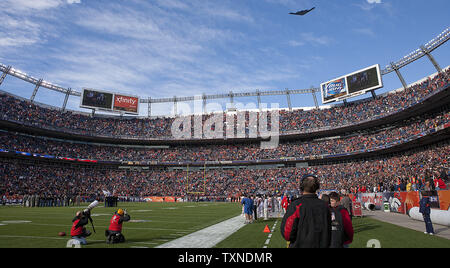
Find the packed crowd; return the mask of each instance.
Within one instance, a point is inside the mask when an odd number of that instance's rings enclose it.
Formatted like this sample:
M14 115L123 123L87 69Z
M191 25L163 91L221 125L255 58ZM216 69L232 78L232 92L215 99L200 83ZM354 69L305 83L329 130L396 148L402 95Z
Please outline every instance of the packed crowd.
M146 118L108 117L92 116L70 111L63 112L58 109L45 108L6 94L0 94L0 119L18 122L25 125L48 129L93 136L124 137L129 137L145 139L173 139L171 128L174 118ZM443 87L448 85L450 77L450 68L446 71L422 82L412 86L403 91L386 94L375 99L351 103L326 109L281 111L279 119L280 123L280 133L301 132L310 132L320 128L336 128L357 123L362 121L371 120L398 111L415 104ZM246 133L249 133L249 115L246 111ZM206 122L213 114L202 116L202 121ZM227 114L223 114L223 122L226 122ZM235 125L234 132L236 136L238 130ZM270 119L268 119L268 129L270 129Z
M403 155L384 159L300 168L256 169L210 169L203 171L174 170L175 171L151 170L144 171L111 169L104 169L80 166L76 167L65 167L54 164L35 164L17 160L0 160L0 196L21 197L25 195L64 196L81 196L85 198L103 198L103 191L107 190L117 196L126 197L167 196L185 197L191 193L198 192L212 199L239 197L244 191L252 194L263 193L275 195L299 189L299 180L304 174L311 173L317 174L321 181L321 189L333 189L339 191L345 190L349 193L395 191L402 190L401 185L414 184L414 190L424 189L426 180L432 179L436 180L440 178L448 183L449 154L450 144L447 143L424 151L407 153ZM436 181L436 186L443 188Z
M231 145L176 146L165 149L140 148L132 147L94 144L64 141L45 138L38 138L5 132L0 132L0 149L72 158L111 161L147 161L170 162L225 161L241 160L252 161L266 159L278 159L290 157L301 158L324 155L332 155L372 150L396 144L400 144L417 135L434 129L450 122L450 109L436 114L423 115L420 117L404 121L380 130L374 130L368 133L354 133L349 136L337 138L312 141L283 142L275 149L261 149L258 143L251 144Z

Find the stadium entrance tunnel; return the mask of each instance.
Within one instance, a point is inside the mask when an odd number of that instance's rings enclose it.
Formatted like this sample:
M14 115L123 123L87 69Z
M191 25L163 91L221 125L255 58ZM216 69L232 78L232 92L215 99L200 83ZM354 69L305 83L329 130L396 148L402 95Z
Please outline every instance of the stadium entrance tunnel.
M371 203L366 203L365 206L366 209L370 211L375 211L375 204Z

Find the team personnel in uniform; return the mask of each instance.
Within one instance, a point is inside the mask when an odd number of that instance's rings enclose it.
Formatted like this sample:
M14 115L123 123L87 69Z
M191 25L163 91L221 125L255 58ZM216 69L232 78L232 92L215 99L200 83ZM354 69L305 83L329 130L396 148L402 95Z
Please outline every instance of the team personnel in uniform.
M246 217L245 223L248 224L252 223L253 221L253 209L254 203L252 199L246 196L248 196L249 195L244 195L244 197L241 202L242 206L243 205L245 217Z
M331 215L329 206L323 200L319 199L316 193L320 187L320 182L316 175L309 174L302 177L300 185L300 189L303 194L298 199L294 199L288 207L281 224L281 233L284 239L288 241L290 248L327 248L330 246L331 238Z

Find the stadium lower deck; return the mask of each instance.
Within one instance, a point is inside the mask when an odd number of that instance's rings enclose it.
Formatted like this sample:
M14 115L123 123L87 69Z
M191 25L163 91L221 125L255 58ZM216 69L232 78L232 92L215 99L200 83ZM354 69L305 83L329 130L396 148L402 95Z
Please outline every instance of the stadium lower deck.
M262 168L258 166L249 166L238 168L224 168L190 171L186 168L178 170L146 170L135 168L103 167L79 164L63 164L17 159L8 159L2 158L0 163L1 185L2 192L7 194L8 199L19 199L24 195L41 195L54 198L79 195L88 200L104 198L103 190L107 190L120 197L129 198L133 197L142 198L151 196L187 198L200 196L205 199L223 201L239 197L242 193L279 195L299 189L299 178L305 173L313 173L319 176L323 189L345 190L349 193L355 193L363 191L372 192L393 191L400 182L413 182L418 188L425 186L422 181L429 172L438 172L447 167L450 145L446 142L392 156L368 160L350 161L343 163L306 167Z

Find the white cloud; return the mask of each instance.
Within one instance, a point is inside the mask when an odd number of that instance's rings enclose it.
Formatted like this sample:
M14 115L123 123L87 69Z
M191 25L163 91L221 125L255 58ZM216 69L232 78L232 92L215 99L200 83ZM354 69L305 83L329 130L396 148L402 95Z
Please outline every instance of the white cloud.
M284 6L293 7L298 7L299 5L298 1L296 0L263 0L266 2L272 4L279 4ZM306 1L302 1L304 2ZM301 3L303 4L305 3Z
M2 0L0 3L0 12L6 12L10 14L33 14L33 12L39 12L57 8L67 4L77 4L81 3L81 0Z
M301 35L301 39L305 41L313 44L324 45L328 45L332 40L332 39L326 36L317 36L312 33L302 33Z
M370 11L376 7L377 7L378 4L385 4L380 1L382 0L366 0L365 2L354 4L356 6L360 8L364 11Z
M81 3L81 0L0 0L0 17L4 27L0 27L0 48L7 48L11 49L15 48L19 49L26 46L31 46L40 43L46 42L47 38L55 33L53 31L54 29L53 24L49 24L48 21L50 21L56 16L54 12L48 12L54 10L62 6L70 4Z
M4 11L13 13L17 13L27 11L39 11L58 7L62 4L62 0L5 0L0 6Z
M0 46L13 45L19 58L28 63L46 62L36 75L45 77L47 81L80 91L84 87L88 87L125 93L147 97L185 96L206 93L264 89L269 89L278 82L298 78L299 64L293 63L286 59L284 67L268 64L286 56L273 53L265 53L259 49L248 51L239 48L252 42L254 37L244 33L240 27L225 27L223 22L254 27L254 19L243 10L221 4L214 9L212 4L203 4L202 0L185 2L174 0L157 4L145 1L133 1L133 5L123 5L113 1L99 5L93 4L71 9L56 9L57 7L82 2L71 0L52 1L37 0L41 5L22 6L23 11L31 11L24 15L8 15L4 23L8 25L5 33L0 27ZM293 41L289 45L299 45L308 43L325 45L330 42L329 38L304 33L301 40ZM49 44L45 43L45 50L39 50L39 45L43 43L50 34ZM68 29L73 26L77 30L68 34ZM53 12L46 12L53 8ZM50 41L57 40L56 44Z
M376 35L372 29L368 28L359 28L357 29L353 29L354 32L364 35L371 37L375 37Z
M41 28L38 24L31 21L27 19L17 19L4 13L2 21L4 27L0 28L0 47L5 48L10 47L8 48L20 47L24 46L31 45L41 40Z
M161 6L168 8L175 9L184 9L188 8L188 4L183 1L175 0L157 0L157 3Z
M291 40L287 42L288 45L292 47L296 47L303 46L307 44L318 45L329 45L332 41L333 40L329 37L325 36L318 36L312 33L301 33L300 36L299 40Z
M289 42L288 40L288 45L293 47L297 47L305 45L305 43L300 41L294 40L290 40Z

